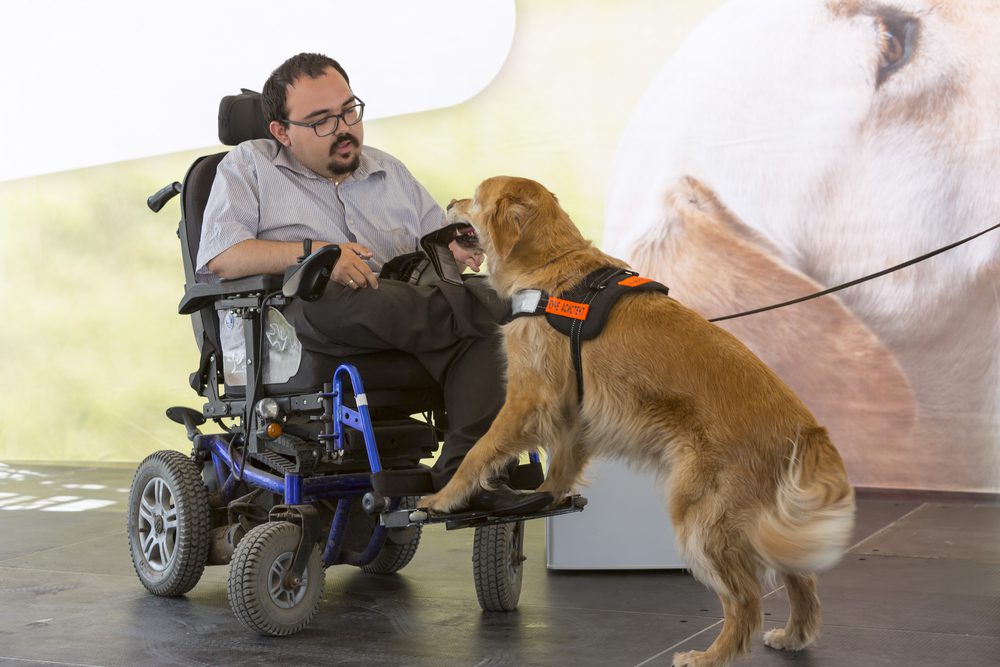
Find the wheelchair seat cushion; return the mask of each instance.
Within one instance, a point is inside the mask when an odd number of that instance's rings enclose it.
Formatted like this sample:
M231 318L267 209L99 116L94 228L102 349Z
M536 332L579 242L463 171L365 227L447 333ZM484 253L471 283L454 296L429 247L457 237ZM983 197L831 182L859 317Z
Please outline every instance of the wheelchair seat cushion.
M434 399L440 392L439 386L423 366L410 354L394 350L340 357L334 357L303 349L299 371L285 383L275 384L266 384L264 388L267 395L307 393L318 391L325 382L330 382L336 369L343 363L353 364L359 370L366 392L388 390L393 392L412 393L414 397L423 397L431 407L437 403ZM245 386L226 384L226 396L239 397L245 395ZM351 383L345 380L345 388Z

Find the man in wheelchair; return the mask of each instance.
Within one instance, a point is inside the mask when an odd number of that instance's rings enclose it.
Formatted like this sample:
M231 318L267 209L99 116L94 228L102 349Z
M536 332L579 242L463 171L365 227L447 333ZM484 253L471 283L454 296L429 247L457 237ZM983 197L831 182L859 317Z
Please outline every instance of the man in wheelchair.
M467 452L489 426L504 400L503 377L497 325L508 309L478 277L457 284L441 281L427 286L379 277L378 273L391 258L418 250L419 239L446 224L444 212L401 162L386 153L363 144L363 101L353 93L346 71L334 60L319 54L303 53L290 58L272 73L262 90L261 103L270 137L241 142L220 161L205 209L196 266L199 281L214 282L259 274L281 274L301 256L306 239L314 250L333 243L342 249L323 296L317 300L293 299L281 314L294 329L304 350L327 356L344 357L393 350L413 356L440 389L447 415L443 449L431 472L435 491L444 486ZM552 502L550 494L517 492L500 480L471 499L469 510L530 513ZM453 243L449 246L457 264L478 271L482 257ZM223 338L233 320L219 313Z
M201 356L189 384L206 401L200 411L182 406L168 408L166 416L184 426L193 451L158 450L139 463L129 493L127 527L132 561L141 583L154 595L182 596L196 585L207 565L228 565L227 593L231 609L244 626L263 635L288 635L304 629L320 606L326 567L346 563L372 574L396 573L414 558L424 524L445 523L447 528L474 528L473 572L479 606L490 612L516 609L523 579L524 520L583 510L587 499L577 496L555 503L551 494L534 491L544 478L537 453L523 466L513 461L503 480L494 480L456 513L434 515L414 508L418 498L441 489L498 413L504 394L498 325L509 311L478 275L461 276L460 266L478 270L481 258L463 249L440 207L397 159L363 144L363 102L352 92L345 71L327 56L300 53L277 68L259 95L250 91L222 98L218 138L233 150L196 158L184 178L149 197L148 206L157 212L176 194L181 199L179 228L186 287L178 311L190 316ZM433 469L421 464L444 440L443 450Z

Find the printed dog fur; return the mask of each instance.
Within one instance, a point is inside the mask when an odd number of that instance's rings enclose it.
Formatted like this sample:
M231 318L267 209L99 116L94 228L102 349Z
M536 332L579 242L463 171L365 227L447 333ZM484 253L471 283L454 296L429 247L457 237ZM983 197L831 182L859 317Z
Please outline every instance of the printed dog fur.
M549 455L549 471L542 488L560 499L571 492L591 457L612 457L658 473L666 485L670 514L682 553L693 574L720 595L725 616L722 632L708 650L675 655L674 666L722 666L749 650L752 635L762 624L760 575L767 567L781 573L792 607L787 627L766 633L765 643L779 649L801 649L816 639L820 621L814 573L831 567L840 559L851 537L854 523L854 496L841 459L825 431L795 394L737 339L668 296L649 292L624 296L615 307L601 335L582 344L585 395L580 405L568 341L541 317L520 317L502 327L507 364L507 400L491 427L466 456L452 480L438 493L423 499L420 506L444 513L461 507L473 491L520 452L541 446ZM534 181L498 176L480 184L473 199L452 203L448 219L474 225L490 266L490 281L502 297L530 287L558 295L604 265L625 266L585 240L551 193Z
M997 111L1000 94L1000 4L997 0L731 0L699 26L651 84L626 129L614 164L606 209L605 246L648 276L669 285L672 294L708 319L799 297L894 265L1000 223L1000 132ZM857 485L1000 492L1000 305L996 288L1000 264L1000 236L995 232L928 261L816 301L721 323L749 346L795 390L830 430Z

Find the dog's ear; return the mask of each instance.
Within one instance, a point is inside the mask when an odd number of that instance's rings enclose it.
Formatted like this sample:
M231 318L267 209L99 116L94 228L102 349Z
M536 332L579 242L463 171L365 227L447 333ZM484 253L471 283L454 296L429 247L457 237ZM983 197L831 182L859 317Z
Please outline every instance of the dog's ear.
M498 198L492 212L487 221L488 231L494 248L500 259L507 259L514 247L521 238L521 225L527 213L527 207L524 201L512 194L505 194Z

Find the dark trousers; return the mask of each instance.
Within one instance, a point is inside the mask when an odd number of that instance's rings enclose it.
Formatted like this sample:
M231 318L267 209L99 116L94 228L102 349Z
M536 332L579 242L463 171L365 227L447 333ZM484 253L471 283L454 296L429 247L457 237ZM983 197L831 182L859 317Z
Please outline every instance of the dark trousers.
M465 454L487 430L502 405L504 397L504 377L498 324L509 309L481 279L474 278L462 286L443 283L430 286L417 286L395 280L380 280L378 289L352 289L331 283L322 298L314 302L296 300L284 309L284 315L295 328L302 344L306 349L337 356L388 350L400 350L412 354L426 369L442 389L448 420L442 451L432 470L435 486L439 490L454 473Z

